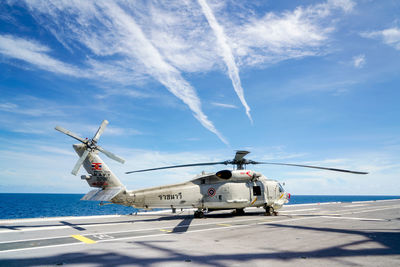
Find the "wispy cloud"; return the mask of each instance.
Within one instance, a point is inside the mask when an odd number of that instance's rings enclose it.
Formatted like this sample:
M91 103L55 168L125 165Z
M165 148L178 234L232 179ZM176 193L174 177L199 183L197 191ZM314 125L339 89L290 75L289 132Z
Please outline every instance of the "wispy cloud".
M89 79L103 88L104 81L125 85L123 90L104 90L111 95L120 94L126 96L144 98L149 96L136 88L129 93L126 85L145 85L147 81L154 79L159 82L190 109L193 115L205 128L218 136L223 142L228 143L203 111L200 97L193 86L183 77L188 73L214 71L226 69L236 92L250 119L250 108L246 102L239 74L239 68L256 67L284 60L327 53L326 45L329 41L330 33L334 31L339 12L350 13L354 6L354 2L349 0L331 0L321 3L279 12L272 12L255 15L254 10L243 8L231 8L229 2L216 6L211 6L204 0L183 3L151 1L137 2L82 1L26 1L27 8L36 21L50 33L72 54L85 56L69 58L64 61L57 59L56 54L48 45L25 37L9 35L0 35L0 53L6 57L26 62L40 69L60 74Z
M300 6L292 11L288 10L281 13L275 13L271 12L267 13L261 17L250 15L247 22L232 28L233 32L230 36L235 36L234 43L235 52L239 59L242 65L258 66L268 63L273 63L293 58L298 58L308 56L315 56L327 53L327 49L324 46L329 39L329 34L335 30L334 24L330 18L338 14L338 11L351 12L355 2L348 0L338 1L329 1L322 3L304 7Z
M221 103L215 102L210 103L215 106L226 108L235 109L239 108L238 107L232 104Z
M48 55L51 49L33 40L25 39L10 35L0 35L0 53L8 57L24 61L34 65L41 69L48 71L72 76L79 77L85 76L84 72L78 68L74 66L67 64Z
M354 56L353 59L353 64L355 68L361 68L365 65L366 61L365 56L364 54L359 54L361 55Z
M24 95L26 96L21 96L17 98L14 102L8 101L10 102L0 102L0 111L7 112L7 113L23 115L33 117L40 117L45 116L58 117L63 116L66 114L59 105L54 105L48 101L43 100L35 97Z
M394 47L396 50L400 50L400 28L396 27L392 27L392 28L385 29L380 31L376 31L368 32L361 33L361 36L368 38L371 38L380 40L387 45Z
M97 131L99 125L91 123L76 123L70 118L74 118L81 108L80 104L72 105L64 105L56 103L53 101L42 99L28 95L21 95L7 102L0 102L0 129L16 133L41 134L49 135L49 133L54 133L54 126L59 125L76 132L92 135ZM143 134L140 130L127 127L122 128L112 125L107 126L107 131L103 134L114 136L130 136ZM98 112L95 107L86 107L86 112Z
M217 43L220 49L219 49L223 59L228 69L228 73L233 85L234 89L246 111L248 118L252 121L250 113L250 108L245 100L244 93L239 75L239 70L237 66L230 45L227 43L229 42L227 37L222 26L218 22L213 12L205 0L198 0L204 14L217 39Z
M77 42L83 45L98 57L112 55L123 55L125 58L126 69L136 73L135 69L139 65L140 71L156 79L162 84L173 94L189 107L195 117L204 127L218 136L220 140L227 144L226 140L204 113L201 106L201 101L195 90L182 76L178 69L166 61L158 49L153 45L144 32L135 20L135 18L119 5L113 2L104 1L93 3L69 3L69 0L56 5L43 5L37 2L29 2L31 9L39 12L38 18L43 14L50 16L52 21L55 21L55 25L58 27L61 21L70 19L69 23L62 24L69 31L65 37L58 36L58 39L63 38L63 43L73 42Z

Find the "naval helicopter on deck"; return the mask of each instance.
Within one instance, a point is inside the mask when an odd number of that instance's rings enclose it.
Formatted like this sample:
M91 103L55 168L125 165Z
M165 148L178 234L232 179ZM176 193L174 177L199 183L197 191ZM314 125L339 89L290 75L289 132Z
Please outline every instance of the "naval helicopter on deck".
M171 208L174 213L177 208L195 208L194 217L199 218L203 217L205 211L234 209L236 214L243 214L246 207L264 207L266 215L276 215L278 210L290 200L290 194L286 192L278 181L269 179L259 172L245 169L247 165L267 164L310 168L357 174L368 174L363 172L307 165L283 163L261 162L246 159L245 156L251 152L241 150L236 152L234 159L218 162L197 163L160 167L126 172L126 174L174 168L215 165L234 165L232 170L223 170L213 173L203 173L186 182L136 190L128 190L112 172L99 156L100 151L108 157L121 163L126 162L122 158L104 149L96 143L108 124L105 119L92 139L85 139L57 125L55 129L81 142L73 145L74 150L80 156L71 173L76 176L82 164L88 174L82 175L81 179L86 180L90 187L96 188L85 195L81 200L104 201L122 205L148 209L157 208Z

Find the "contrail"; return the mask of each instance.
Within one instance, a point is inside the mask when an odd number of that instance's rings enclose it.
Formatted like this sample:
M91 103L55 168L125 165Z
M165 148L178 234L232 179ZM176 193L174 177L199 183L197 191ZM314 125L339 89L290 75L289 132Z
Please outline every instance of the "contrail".
M70 31L67 37L67 41L79 42L97 56L112 55L116 55L124 58L126 71L135 70L137 61L142 64L143 72L157 80L170 92L178 98L189 107L194 117L200 122L202 126L216 135L224 143L228 145L228 142L204 113L202 109L201 101L195 89L183 77L180 71L172 65L168 63L160 52L146 36L142 29L131 14L126 9L121 7L116 1L79 1L75 2L66 0L60 2L56 2L51 5L42 5L41 2L32 2L27 3L31 9L41 13L47 13L55 21L57 26L66 24L66 28ZM30 57L25 60L44 68L51 64L55 65L59 62L50 61L51 58L45 54L42 47L36 48L29 43L32 51L19 50L25 53L25 58L28 51ZM64 73L67 72L68 65L62 65ZM69 16L65 16L61 11L69 12ZM35 61L31 59L34 56L40 59ZM0 43L0 54L2 48Z
M232 51L230 46L228 45L227 38L221 25L217 21L211 9L205 0L198 0L198 1L207 20L214 33L216 36L218 45L222 54L223 59L228 69L228 73L235 91L244 107L245 107L246 113L251 122L253 122L252 118L250 114L250 108L247 103L244 97L244 94L239 75L239 71L234 59Z
M221 133L217 130L213 124L202 111L201 102L195 90L181 75L177 69L165 61L163 57L156 47L149 41L137 23L116 4L112 4L109 2L104 2L105 8L105 12L109 14L109 18L117 27L117 28L123 37L123 43L126 47L127 51L134 57L140 60L146 67L149 73L160 82L173 94L186 104L191 110L195 118L207 129L217 135L221 141L228 145L228 143Z

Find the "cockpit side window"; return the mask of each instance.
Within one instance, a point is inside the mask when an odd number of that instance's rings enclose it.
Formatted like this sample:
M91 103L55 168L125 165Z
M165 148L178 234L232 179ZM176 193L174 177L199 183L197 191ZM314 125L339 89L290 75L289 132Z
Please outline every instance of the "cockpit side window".
M279 192L281 193L285 192L285 191L280 183L278 183L279 187Z

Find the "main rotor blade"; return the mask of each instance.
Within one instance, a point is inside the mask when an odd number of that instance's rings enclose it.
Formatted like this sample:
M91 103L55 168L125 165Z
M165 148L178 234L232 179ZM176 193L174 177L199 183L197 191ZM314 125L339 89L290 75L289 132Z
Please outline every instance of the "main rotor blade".
M109 123L107 120L103 120L103 121L100 126L98 130L94 136L92 140L95 142L97 142L100 136L104 131L106 127Z
M238 150L236 153L234 160L235 161L239 161L243 159L243 157L250 153L251 152L247 151Z
M71 173L74 175L76 175L78 172L81 166L88 155L89 154L89 150L85 150L84 152L75 165Z
M250 161L250 164L260 164L277 165L290 166L301 167L310 168L327 170L341 172L356 174L368 174L368 172L364 172L354 171L342 169L335 168L323 167L307 165L294 164L284 163L278 163L262 162Z
M55 129L56 130L61 132L79 141L83 143L86 143L86 140L80 137L76 134L60 126L56 126Z
M125 160L123 158L119 157L116 155L106 150L99 146L96 146L96 149L100 151L106 155L106 156L123 164L124 164Z
M226 165L230 163L228 161L224 161L222 162L218 162L200 163L188 164L180 165L168 166L155 168L138 170L127 172L125 173L128 174L133 173L150 171L157 170L174 168L189 167L194 166L198 166L215 165L222 164Z

